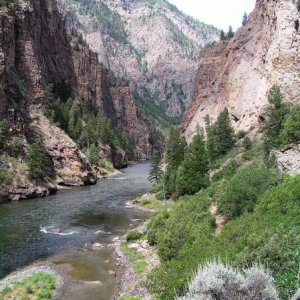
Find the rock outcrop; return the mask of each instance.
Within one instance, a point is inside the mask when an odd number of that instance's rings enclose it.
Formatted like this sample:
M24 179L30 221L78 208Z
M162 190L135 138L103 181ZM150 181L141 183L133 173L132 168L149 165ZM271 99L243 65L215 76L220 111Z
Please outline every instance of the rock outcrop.
M286 100L295 103L300 103L300 79L299 75L300 55L300 32L299 28L300 16L296 0L257 0L255 9L251 15L247 24L239 29L231 40L217 43L206 47L200 54L199 64L193 101L186 113L183 128L186 137L189 141L196 131L197 125L204 126L204 118L208 113L214 121L222 109L228 106L234 126L238 130L243 129L248 131L251 127L259 128L264 120L263 110L267 102L267 94L272 85L279 84Z
M274 156L275 154L277 166L280 171L282 171L286 172L290 175L295 175L300 174L300 144L295 144L297 145L291 145L287 146L283 149L280 151L273 151Z

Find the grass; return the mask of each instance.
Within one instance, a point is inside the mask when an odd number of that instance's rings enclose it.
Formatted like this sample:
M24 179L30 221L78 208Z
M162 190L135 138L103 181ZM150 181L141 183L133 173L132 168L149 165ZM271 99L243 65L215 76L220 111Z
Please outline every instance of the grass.
M143 274L147 265L146 261L144 256L136 251L130 248L129 249L128 243L124 243L121 248L124 253L126 254L133 266L133 268L136 274Z
M155 195L148 195L150 196L138 198L133 201L135 202L133 203L138 204L147 209L150 209L155 211L159 211L163 210L167 208L171 208L172 207L174 203L169 201L162 201L157 199Z
M118 298L118 300L142 300L142 298L140 297L126 296Z
M55 279L52 275L44 273L37 273L12 286L4 289L0 292L0 299L3 300L15 299L22 300L42 300L51 299L53 293L55 289Z

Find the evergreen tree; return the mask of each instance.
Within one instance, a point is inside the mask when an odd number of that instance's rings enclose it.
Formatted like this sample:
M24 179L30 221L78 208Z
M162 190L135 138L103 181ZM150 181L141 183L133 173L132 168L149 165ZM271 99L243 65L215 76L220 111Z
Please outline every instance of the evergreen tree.
M229 115L228 109L226 107L220 114L217 119L216 123L214 125L214 130L213 134L217 135L216 136L216 148L218 156L221 156L226 154L231 150L234 145L234 131L232 127L231 122Z
M193 194L197 192L202 188L206 188L209 183L209 179L207 174L209 170L209 163L208 156L205 145L203 134L199 131L195 137L194 137L192 142L189 146L184 156L184 160L178 170L176 181L176 191L177 195Z
M97 146L93 143L88 150L87 155L89 161L91 165L97 165L99 162L99 155Z
M233 26L229 26L229 29L226 36L227 39L231 39L234 35L234 33L232 27Z
M169 134L167 142L166 155L167 168L166 170L164 179L165 183L165 187L166 195L169 196L176 192L176 179L177 171L184 158L184 153L186 145L185 139L181 137L179 132L176 128L171 128Z
M4 147L6 139L6 134L8 123L6 119L4 119L0 121L0 150Z
M221 30L220 35L220 40L222 41L226 40L226 36L224 30Z
M288 116L284 124L283 129L280 135L280 137L281 145L284 146L288 144L300 142L300 106L296 106L293 110Z
M284 123L289 112L289 109L287 105L284 101L283 96L280 90L279 86L275 85L269 90L268 100L269 104L266 110L266 119L264 131L264 143L266 154L270 154L269 153L271 149L279 147L281 143L280 138L280 134L284 126Z
M246 150L250 150L252 147L252 143L251 139L247 136L243 139L243 146L244 146Z
M148 180L152 182L155 182L156 184L160 183L163 177L163 171L161 167L161 158L159 154L158 153L154 155L152 159L151 168L149 174Z
M71 108L69 113L68 132L71 137L75 140L76 140L79 138L81 131L81 113L80 108L77 102L75 101L74 101Z
M206 145L208 154L210 161L212 161L217 158L216 147L217 140L216 142L215 128L211 123L211 121L209 115L206 115L205 120L206 128Z
M243 18L242 25L245 26L246 26L246 25L248 21L248 16L246 12L245 12L243 16Z
M27 155L26 161L29 168L29 174L32 179L44 179L46 176L46 172L45 165L47 161L47 157L44 151L43 145L41 140L38 140L38 141L32 144Z

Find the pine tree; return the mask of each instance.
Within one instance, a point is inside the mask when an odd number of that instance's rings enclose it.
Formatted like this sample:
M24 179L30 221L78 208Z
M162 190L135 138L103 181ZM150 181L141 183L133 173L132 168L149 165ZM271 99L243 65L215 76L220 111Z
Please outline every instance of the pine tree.
M231 121L229 115L228 109L226 107L220 114L217 119L216 123L214 124L213 133L211 133L215 135L215 137L217 156L221 156L226 154L231 150L234 145L234 131L231 125Z
M26 161L29 168L29 174L32 179L44 179L46 176L46 172L45 165L47 161L47 157L44 151L44 149L43 144L41 140L38 140L38 141L32 144L27 155Z
M160 183L163 177L163 171L161 167L161 158L159 154L155 154L152 159L151 168L149 174L148 180L152 182L155 182L156 184Z
M0 121L0 149L2 149L4 147L6 139L6 133L8 125L8 123L6 119L4 119Z
M233 29L232 26L229 26L229 29L226 36L227 39L231 39L234 35Z
M284 124L283 129L281 132L280 137L281 145L284 146L288 144L300 142L300 106L296 106L298 107L293 108L293 110L288 116Z
M167 167L164 179L165 185L166 195L169 196L176 192L176 179L177 171L184 158L184 153L186 145L185 139L181 137L179 132L176 128L171 128L169 134L168 141L167 139L166 157Z
M184 160L179 168L177 173L176 184L176 191L177 195L193 194L197 192L202 188L206 188L209 183L209 179L207 174L209 170L209 162L203 135L201 132L198 132L189 146L184 156Z
M99 162L99 155L97 146L93 143L88 150L87 156L89 161L91 165L97 165Z
M271 149L279 147L281 143L280 138L280 134L284 126L284 123L289 112L289 109L287 105L284 101L283 96L280 90L280 86L275 85L269 90L268 100L269 104L266 110L266 120L264 130L264 143L266 154L270 154L269 153Z
M217 141L216 140L216 136L214 130L215 127L211 124L211 121L209 115L206 115L205 119L206 129L206 145L208 154L210 161L212 161L216 159L218 155L217 156L216 150L217 144L216 146Z
M224 30L221 30L220 35L220 40L222 41L226 40L226 36Z
M76 140L79 138L81 131L81 120L80 116L81 116L80 108L77 102L75 101L74 101L71 108L69 113L68 132L71 137L75 140Z
M246 25L248 22L248 16L246 12L245 12L243 16L243 18L242 25L245 26L246 26Z

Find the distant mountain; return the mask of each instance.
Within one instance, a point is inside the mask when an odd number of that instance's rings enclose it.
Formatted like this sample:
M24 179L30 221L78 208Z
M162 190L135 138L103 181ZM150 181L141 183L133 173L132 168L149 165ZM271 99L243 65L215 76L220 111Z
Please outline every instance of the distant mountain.
M93 50L99 54L99 60L119 76L127 78L135 95L138 106L156 123L156 127L166 127L169 123L178 121L191 99L193 91L193 82L197 67L198 57L201 47L218 39L219 30L214 27L198 21L180 12L175 6L164 0L75 0L62 0L62 7L73 14L66 14L66 22L68 27L75 27L81 31Z

